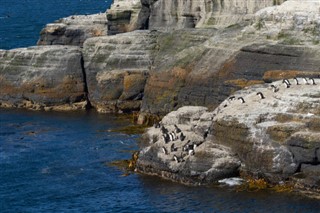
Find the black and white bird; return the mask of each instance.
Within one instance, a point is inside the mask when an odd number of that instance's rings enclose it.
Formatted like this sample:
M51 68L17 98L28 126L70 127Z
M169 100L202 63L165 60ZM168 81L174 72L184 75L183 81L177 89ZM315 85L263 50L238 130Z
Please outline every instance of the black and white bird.
M312 85L317 85L315 82L314 78L310 78L308 79L312 81Z
M287 83L285 84L291 85L290 81L287 79L283 79L283 82L281 83Z
M241 103L245 103L245 100L241 97L240 97L237 99L241 101Z
M227 99L230 101L231 101L235 100L235 96L231 96Z
M303 78L306 85L309 85L310 84L305 76L304 78Z
M294 79L296 83L296 85L300 85L300 84L297 78L295 76Z
M155 122L157 123L154 123L153 127L154 125L154 128L160 128L160 123L159 122Z
M282 82L284 83L286 88L290 88L290 84L289 84L285 81Z
M180 133L181 131L180 127L179 129L178 127L175 123L174 128L175 126L175 133Z
M168 133L168 130L163 126L165 125L161 125L160 128L160 132L161 130L162 134Z
M258 92L257 95L259 95L261 99L265 99L265 97L262 92Z
M165 141L163 142L167 144L168 143L170 139L168 134L167 133L163 133L165 134L162 134L162 140Z
M187 137L182 133L184 132L181 132L179 138L181 141L185 141L183 140Z
M210 128L206 129L203 135L203 139L206 139L209 133L209 129Z
M274 85L271 85L272 88L274 93L278 92L279 90L279 88Z
M168 155L168 153L167 149L163 146L162 148L162 152L166 155Z
M176 148L174 143L173 142L170 148L171 152L173 152L177 151L177 146Z
M176 163L180 163L181 161L182 160L175 155L173 155L173 159Z

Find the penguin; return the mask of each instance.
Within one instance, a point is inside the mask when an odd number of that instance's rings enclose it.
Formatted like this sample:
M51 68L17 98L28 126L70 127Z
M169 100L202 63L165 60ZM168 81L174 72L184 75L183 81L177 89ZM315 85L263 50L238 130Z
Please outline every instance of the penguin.
M168 130L162 125L160 126L160 130L164 135L164 133L168 133Z
M180 159L175 155L174 154L173 159L176 163L180 163Z
M285 84L286 88L290 88L290 85L285 81L282 82Z
M154 123L154 128L160 128L160 124L161 123L158 122Z
M241 103L245 103L245 100L241 97L239 97L238 100L241 100Z
M232 96L227 99L231 101L235 100L235 96Z
M285 84L291 85L290 81L287 79L283 79L283 82L281 83L287 83Z
M176 126L178 125L174 124L175 130L176 133L180 133L181 131L181 129Z
M206 129L203 135L203 139L207 139L205 138L207 137L209 132L209 128L207 129Z
M264 94L263 96L262 92L258 92L257 95L259 95L261 99L265 99Z
M315 82L314 78L310 78L308 79L312 81L312 85L317 85Z
M309 85L310 84L305 76L304 78L303 78L306 85Z
M163 133L165 134L162 134L162 138L166 145L169 141L169 137L167 133Z
M180 134L180 137L179 137L181 141L185 141L184 140L186 137L183 133L182 131Z
M170 148L171 152L173 152L177 151L177 148L176 148L174 143L173 142Z
M189 155L194 155L195 153L196 152L192 149L189 149L188 152Z
M296 81L296 85L300 85L299 81L298 80L295 76L294 79Z
M166 155L168 155L168 152L164 146L162 148L162 152Z
M275 93L279 91L279 88L273 85L270 86L273 88L273 92Z
M169 136L169 141L173 141L174 137L173 139L173 135L170 131Z
M224 108L228 106L226 103L223 107L224 107Z

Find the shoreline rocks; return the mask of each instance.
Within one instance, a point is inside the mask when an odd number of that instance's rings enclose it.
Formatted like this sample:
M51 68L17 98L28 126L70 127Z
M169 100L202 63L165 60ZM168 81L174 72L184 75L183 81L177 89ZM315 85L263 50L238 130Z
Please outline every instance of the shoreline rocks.
M86 84L84 80L84 75L82 67L82 58L80 48L69 46L35 46L26 48L22 48L10 50L0 50L0 56L1 60L0 67L0 107L10 107L25 108L37 110L49 110L53 109L60 110L82 110L86 108L87 104L87 98Z
M146 148L142 148L137 165L137 171L144 173L149 173L184 183L205 184L215 182L219 179L227 178L240 172L264 179L271 183L276 183L289 180L290 184L297 185L312 188L316 191L320 189L318 168L320 164L319 157L320 130L318 127L320 123L320 78L316 78L316 85L308 84L294 85L293 79L289 79L293 85L289 88L285 88L281 81L276 81L271 84L280 89L274 93L270 84L266 84L251 86L232 94L236 99L227 99L223 102L215 110L210 112L206 108L198 107L183 107L166 115L159 123L170 132L174 131L174 125L178 126L186 136L185 141L171 141L166 144L161 138L163 134L160 128L151 127L143 136ZM162 153L161 147L169 148L172 143L179 144L177 152L187 143L199 144L194 150L194 156L185 155L182 162L178 164L172 160L172 156L175 152ZM225 173L213 168L212 173L202 170L207 176L202 175L193 170L192 164L202 168L202 162L227 162L221 169L226 169ZM220 158L216 156L214 148L228 152L231 156L221 155ZM259 98L258 91L263 93L264 99ZM241 103L238 97L243 97L246 103ZM191 174L198 174L195 179ZM233 155L232 161L225 161L226 158L230 160ZM229 172L232 167L234 172ZM196 156L200 151L201 155ZM204 179L198 177L205 177Z

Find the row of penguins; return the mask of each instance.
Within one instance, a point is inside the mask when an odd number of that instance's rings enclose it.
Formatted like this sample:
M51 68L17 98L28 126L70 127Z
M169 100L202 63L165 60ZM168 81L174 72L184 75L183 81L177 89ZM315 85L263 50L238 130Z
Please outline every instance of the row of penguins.
M166 155L168 155L171 153L175 153L177 152L179 148L175 146L174 140L175 141L179 141L183 142L186 141L184 145L181 148L181 154L179 157L175 154L173 155L173 159L171 159L177 163L180 163L184 161L184 157L194 155L196 147L197 147L203 143L203 142L198 143L194 142L191 142L191 140L186 140L186 136L179 127L175 124L174 127L174 131L169 132L169 131L165 126L160 123L156 123L155 125L154 123L154 128L158 128L160 129L162 141L166 144L169 144L171 141L170 151L164 146L161 147L162 152ZM209 133L209 129L206 129L203 135L203 139L205 139Z
M294 77L293 79L295 83L295 85L302 85L301 80L302 79L304 85L317 85L315 79L313 78L309 78L309 82L308 79L306 77L300 78ZM290 88L292 85L289 79L283 79L282 83L285 85L285 88ZM271 87L274 93L278 92L280 89L280 88L272 84ZM262 92L259 92L255 95L257 95L261 98L259 99L265 99L265 97ZM228 102L233 101L236 99L236 97L234 96L232 96L228 98ZM242 97L238 97L237 99L241 101L241 103L246 103L244 98ZM229 104L225 104L224 107L227 107L228 105Z

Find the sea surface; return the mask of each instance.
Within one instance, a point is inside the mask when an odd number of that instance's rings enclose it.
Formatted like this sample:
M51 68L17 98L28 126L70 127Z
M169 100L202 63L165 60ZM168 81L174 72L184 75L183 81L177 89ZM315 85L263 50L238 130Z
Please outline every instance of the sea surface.
M234 188L222 187L190 187L153 177L139 174L131 174L127 176L125 171L117 167L110 165L113 161L130 158L133 150L138 150L137 141L140 135L109 131L130 125L130 121L113 115L108 115L91 112L71 112L67 113L26 111L22 110L8 110L0 109L0 212L142 212L282 212L319 212L320 206L320 201L293 195L268 191L258 192L236 192Z
M63 17L74 15L79 15L92 14L101 12L105 12L112 2L111 0L0 0L0 49L11 49L20 47L24 47L36 45L41 30L47 23L51 23Z
M320 212L320 201L290 194L269 191L251 192L237 192L234 188L222 187L191 187L163 180L159 178L137 174L126 175L125 171L109 164L115 161L129 159L133 150L138 150L137 142L140 135L136 134L127 134L120 131L114 132L110 130L132 125L129 120L113 115L98 114L93 112L75 112L63 113L0 109L0 213L33 212L269 212ZM35 45L40 31L45 24L66 16L77 14L91 14L105 11L110 6L110 1L90 0L0 0L0 49L7 49Z

